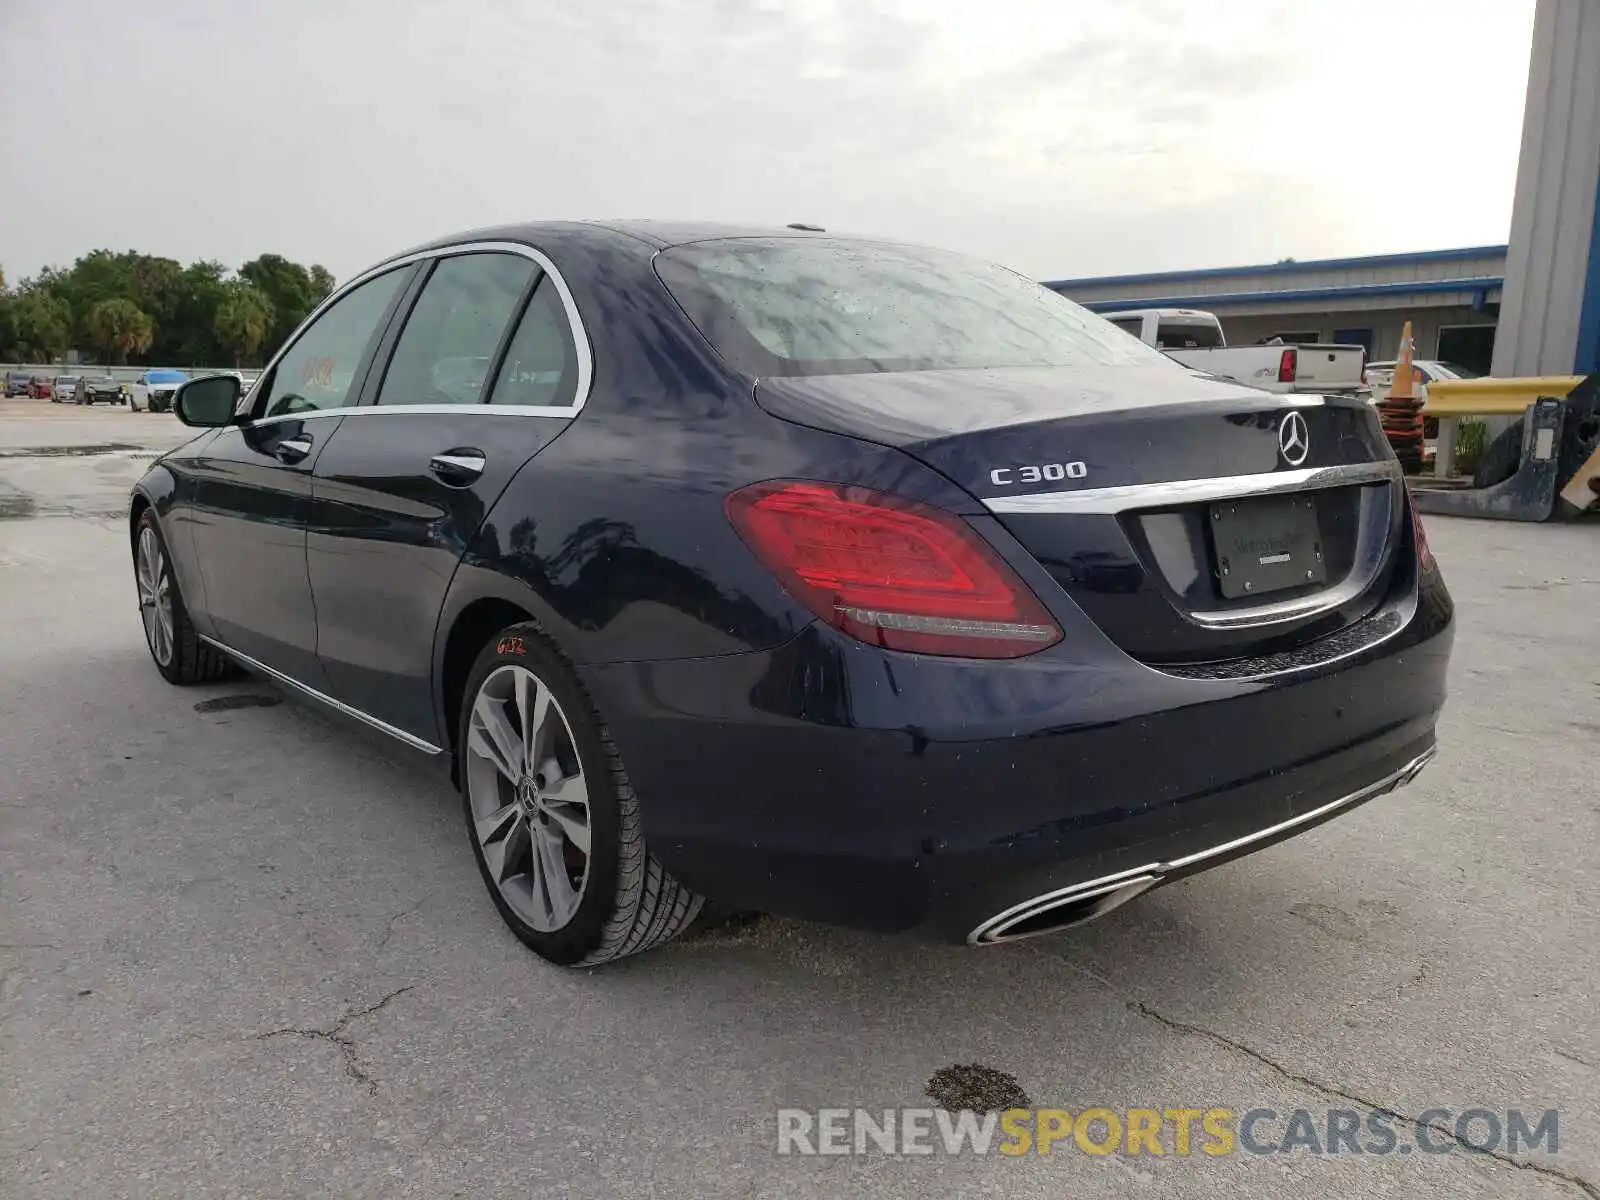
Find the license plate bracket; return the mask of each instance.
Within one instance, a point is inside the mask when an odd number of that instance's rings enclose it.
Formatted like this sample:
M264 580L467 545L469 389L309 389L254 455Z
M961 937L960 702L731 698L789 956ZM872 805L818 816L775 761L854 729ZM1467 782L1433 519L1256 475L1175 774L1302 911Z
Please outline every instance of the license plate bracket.
M1306 495L1251 498L1213 503L1209 508L1218 583L1223 597L1230 599L1249 597L1326 582L1326 571L1314 498Z

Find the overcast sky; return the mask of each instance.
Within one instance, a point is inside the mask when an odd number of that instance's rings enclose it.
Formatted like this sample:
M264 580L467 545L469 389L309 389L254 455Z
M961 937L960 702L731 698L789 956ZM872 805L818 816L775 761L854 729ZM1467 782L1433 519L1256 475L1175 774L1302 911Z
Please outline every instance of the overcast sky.
M569 0L0 0L0 261L11 280L100 246L236 264L267 250L326 265L342 278L390 252L455 229L535 217L648 216L814 224L963 248L1046 278L1504 242L1508 235L1534 0Z

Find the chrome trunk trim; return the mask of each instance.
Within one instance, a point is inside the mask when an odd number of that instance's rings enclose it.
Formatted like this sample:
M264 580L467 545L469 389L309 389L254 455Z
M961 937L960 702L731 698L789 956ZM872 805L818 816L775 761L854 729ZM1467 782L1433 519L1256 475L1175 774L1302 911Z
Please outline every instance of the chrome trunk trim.
M1129 510L1173 507L1186 504L1294 493L1332 487L1385 482L1400 484L1404 478L1397 460L1389 459L1375 462L1221 477L983 498L981 502L992 512L1002 514L1057 513L1118 514Z

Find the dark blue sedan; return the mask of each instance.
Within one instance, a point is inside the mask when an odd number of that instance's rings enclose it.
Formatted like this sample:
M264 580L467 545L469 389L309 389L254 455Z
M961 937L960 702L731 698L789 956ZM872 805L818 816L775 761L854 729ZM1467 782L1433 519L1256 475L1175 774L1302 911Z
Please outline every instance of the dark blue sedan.
M246 398L234 375L194 379L177 390L177 414L201 434L158 461L133 494L129 528L146 636L158 669L179 685L218 680L242 665L437 762L460 788L470 842L498 912L526 945L561 964L594 963L649 948L684 930L709 898L724 905L889 931L919 929L981 945L1062 929L1100 915L1151 888L1275 842L1409 781L1433 755L1451 637L1452 606L1373 410L1359 401L1268 394L1195 375L1056 294L1002 268L933 250L809 230L576 222L517 226L454 236L383 262L336 291L282 347Z

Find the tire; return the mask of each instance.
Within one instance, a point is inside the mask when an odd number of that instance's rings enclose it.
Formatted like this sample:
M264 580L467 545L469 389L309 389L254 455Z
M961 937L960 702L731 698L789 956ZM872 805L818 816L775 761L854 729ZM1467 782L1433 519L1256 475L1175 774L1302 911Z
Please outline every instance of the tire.
M169 683L180 685L216 682L238 674L238 667L220 651L199 639L187 612L160 527L153 510L147 508L140 517L134 538L134 565L147 644L157 668ZM159 559L151 565L145 557L148 538L159 551ZM161 619L161 598L164 594L168 607L166 623Z
M1473 477L1473 488L1481 489L1493 486L1511 477L1517 470L1521 462L1523 445L1523 424L1521 419L1500 433L1485 449Z
M644 845L639 804L613 741L573 669L534 625L518 625L501 632L482 650L465 687L458 731L459 779L468 836L484 883L503 920L526 946L548 961L562 966L591 965L638 953L668 941L691 926L704 901L667 872ZM521 700L545 718L535 733L535 755L527 755ZM515 762L494 746L485 715L497 711ZM590 843L586 857L571 831L586 819L581 839ZM581 809L570 797L583 794ZM525 759L537 759L531 773Z

